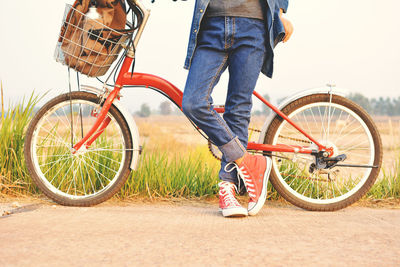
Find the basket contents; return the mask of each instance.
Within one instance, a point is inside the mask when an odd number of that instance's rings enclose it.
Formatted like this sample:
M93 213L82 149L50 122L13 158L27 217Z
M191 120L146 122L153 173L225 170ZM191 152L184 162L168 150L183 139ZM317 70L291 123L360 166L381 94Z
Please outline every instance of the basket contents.
M122 48L122 45L127 43L130 40L133 30L129 29L125 29L126 21L126 12L124 0L77 0L73 6L67 5L55 54L56 60L83 74L93 77L101 76L105 74L117 58Z

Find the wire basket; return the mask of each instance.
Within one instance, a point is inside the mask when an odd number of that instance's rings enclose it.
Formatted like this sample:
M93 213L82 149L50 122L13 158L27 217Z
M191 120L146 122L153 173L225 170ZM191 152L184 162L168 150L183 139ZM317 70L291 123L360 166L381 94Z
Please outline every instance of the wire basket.
M128 43L133 33L129 30L123 31L119 31L106 26L99 20L92 19L88 17L83 13L67 4L58 41L55 52L55 60L77 71L90 77L97 77L106 74L112 64L118 57L124 45Z

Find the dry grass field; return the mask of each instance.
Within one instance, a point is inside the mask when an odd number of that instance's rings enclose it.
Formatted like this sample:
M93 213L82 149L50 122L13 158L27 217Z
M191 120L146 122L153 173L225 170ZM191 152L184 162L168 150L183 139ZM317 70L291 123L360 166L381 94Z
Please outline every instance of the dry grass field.
M390 171L392 171L396 164L396 162L400 155L400 118L396 117L375 117L374 120L377 125L380 132L381 137L384 150L383 159L383 169Z
M207 142L197 131L191 124L185 116L167 116L156 115L146 118L134 117L138 126L141 139L141 143L145 145L150 151L161 150L170 153L178 153L187 152L200 146L206 148ZM383 168L385 172L393 172L400 154L400 118L396 117L374 117L374 120L380 132L384 149L383 156ZM266 118L262 116L254 116L250 124L250 128L261 129ZM253 132L251 138L252 141L257 141L259 136L257 132Z

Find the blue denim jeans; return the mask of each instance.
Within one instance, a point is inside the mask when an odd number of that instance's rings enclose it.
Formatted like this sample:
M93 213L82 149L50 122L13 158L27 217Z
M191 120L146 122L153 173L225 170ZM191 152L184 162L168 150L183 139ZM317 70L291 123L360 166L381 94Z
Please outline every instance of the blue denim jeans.
M243 156L246 150L248 139L248 127L250 120L252 104L252 95L265 58L268 54L265 47L268 36L264 21L256 19L237 17L212 17L203 19L197 41L197 45L187 79L183 97L182 109L186 116L205 132L214 144L218 146L223 155L219 176L223 180L238 183L236 171L228 172L224 170L225 165ZM221 75L227 68L229 72L229 79L228 90L223 118L214 110L211 94Z

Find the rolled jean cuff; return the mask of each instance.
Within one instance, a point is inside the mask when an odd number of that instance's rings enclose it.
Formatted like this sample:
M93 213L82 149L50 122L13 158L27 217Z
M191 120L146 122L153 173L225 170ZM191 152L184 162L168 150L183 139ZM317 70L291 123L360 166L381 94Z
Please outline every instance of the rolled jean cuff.
M231 162L236 160L244 156L246 150L241 143L238 138L238 136L231 140L231 141L224 145L218 147L223 154L224 155L227 162Z

